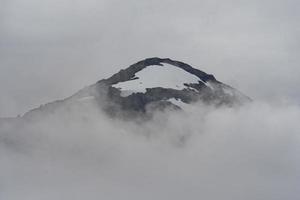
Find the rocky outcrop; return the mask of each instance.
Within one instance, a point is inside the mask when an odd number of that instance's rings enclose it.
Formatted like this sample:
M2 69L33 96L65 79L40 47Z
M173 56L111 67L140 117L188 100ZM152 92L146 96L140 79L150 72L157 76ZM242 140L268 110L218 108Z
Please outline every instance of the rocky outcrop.
M141 114L147 114L149 112L149 106L154 104L159 105L159 110L166 109L179 109L181 108L167 100L174 98L184 103L188 104L200 101L207 104L222 105L226 105L230 106L235 105L239 105L251 100L249 98L233 88L224 84L216 79L213 75L208 74L185 63L169 59L170 58L149 58L136 63L130 66L126 69L123 69L109 78L98 81L96 85L100 95L99 98L100 105L108 113L113 116L127 115L129 112L130 115ZM174 89L158 87L152 88L147 88L145 93L137 92L125 97L121 96L121 91L113 86L114 84L139 79L135 75L140 71L141 71L149 66L163 66L163 64L170 64L198 77L201 81L197 83L186 83L187 89L178 90ZM150 106L152 110L153 106Z

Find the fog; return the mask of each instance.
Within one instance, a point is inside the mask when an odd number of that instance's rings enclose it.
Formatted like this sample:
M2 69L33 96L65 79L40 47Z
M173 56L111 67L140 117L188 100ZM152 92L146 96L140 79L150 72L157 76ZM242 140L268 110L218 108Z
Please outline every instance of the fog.
M299 199L300 169L300 162L299 157L300 149L299 124L300 110L299 106L287 104L271 105L260 102L254 102L239 108L215 108L199 104L187 106L184 112L174 112L156 113L153 119L145 123L127 122L115 119L109 119L93 106L86 107L84 113L75 107L67 112L63 110L56 114L45 118L12 126L2 126L1 134L0 157L0 189L1 199L90 199L206 199L210 200L223 199L261 199L265 200L284 199Z
M152 120L142 123L108 118L95 104L63 109L55 114L13 123L0 122L0 199L7 200L100 199L110 200L125 199L149 199L260 200L295 200L300 198L300 135L299 59L299 1L293 0L216 1L194 0L181 1L163 0L144 1L138 0L87 0L83 1L69 0L26 0L0 0L0 117L16 116L47 102L68 97L80 89L112 74L146 57L168 57L188 63L208 73L214 74L217 79L236 88L255 100L241 107L216 107L200 104L187 106L183 112L157 112Z

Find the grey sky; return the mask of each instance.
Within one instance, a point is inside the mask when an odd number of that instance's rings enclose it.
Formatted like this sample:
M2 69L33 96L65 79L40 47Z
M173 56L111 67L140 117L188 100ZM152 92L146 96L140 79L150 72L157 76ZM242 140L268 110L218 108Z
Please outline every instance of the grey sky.
M0 101L0 116L13 116L44 103L69 96L79 89L111 74L141 59L154 56L169 57L189 63L209 73L213 73L218 79L239 89L255 99L272 100L280 98L286 98L299 102L300 71L298 58L300 46L299 36L300 32L299 24L300 16L298 10L300 3L296 0L269 0L241 1L189 0L185 1L157 0L150 1L132 0L125 1L117 0L41 0L0 0L0 88L1 92Z
M107 118L93 103L77 107L71 104L51 114L29 120L24 123L6 123L4 119L0 129L0 199L24 200L83 199L134 199L163 199L248 200L259 199L266 200L299 199L300 171L300 141L299 132L300 104L299 84L300 16L299 12L300 0L259 0L245 1L223 0L187 0L183 1L155 0L0 0L0 116L14 116L47 102L69 96L83 87L109 75L141 59L154 56L168 57L186 62L216 76L216 78L237 88L254 99L259 100L237 108L214 108L200 104L187 106L185 112L156 112L153 119L145 123L127 122Z

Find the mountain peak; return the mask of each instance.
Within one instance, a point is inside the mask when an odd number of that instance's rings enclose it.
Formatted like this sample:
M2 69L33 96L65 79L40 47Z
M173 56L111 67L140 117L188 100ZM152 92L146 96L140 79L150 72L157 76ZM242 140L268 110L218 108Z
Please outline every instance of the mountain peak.
M131 65L108 78L100 80L95 84L87 87L81 90L72 96L63 100L53 102L40 107L25 114L25 116L31 116L37 113L44 113L53 112L53 110L67 107L70 105L82 106L90 103L96 104L100 109L106 112L109 116L127 118L144 116L148 116L156 110L162 110L169 109L182 110L184 106L198 102L217 106L222 105L231 106L236 105L240 105L246 102L250 101L250 99L237 90L217 80L212 74L208 74L183 62L178 61L167 58L161 58L156 57L152 58L148 58Z
M163 66L163 64L167 64L180 68L185 71L195 75L203 81L206 82L210 80L212 81L216 81L215 77L200 70L196 69L189 65L183 62L178 61L170 59L171 58L164 58L154 57L152 58L148 58L140 61L130 66L126 69L121 70L116 74L107 79L100 80L99 82L104 82L107 84L112 85L120 82L127 81L132 79L136 73L148 67L149 66Z
M121 113L147 113L148 109L159 108L159 109L172 108L182 109L182 104L189 104L201 101L208 104L223 105L227 105L242 104L250 99L235 89L217 80L212 74L208 74L188 64L168 58L161 58L156 57L145 59L134 64L125 69L120 70L119 72L106 79L103 79L97 82L97 91L104 91L101 96L105 96L104 102L110 102L105 106L105 110L114 115L118 115Z

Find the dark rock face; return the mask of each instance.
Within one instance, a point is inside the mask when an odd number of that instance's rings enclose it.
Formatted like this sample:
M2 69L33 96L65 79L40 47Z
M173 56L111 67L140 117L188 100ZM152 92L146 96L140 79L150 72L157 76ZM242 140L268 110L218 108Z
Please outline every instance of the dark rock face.
M168 100L173 99L179 100L184 103L188 104L200 101L207 104L224 105L231 106L235 104L242 104L245 102L250 101L250 99L233 88L222 83L213 76L182 62L172 60L168 58L163 59L161 58L148 58L130 66L126 69L120 71L109 78L101 80L96 83L96 87L99 95L98 101L101 102L100 106L112 116L127 116L128 114L133 115L147 114L152 109L164 110L165 109L182 109ZM199 79L198 83L185 83L186 88L180 90L169 88L158 87L150 88L146 88L146 92L139 92L133 93L125 97L121 96L121 90L113 86L118 83L139 79L135 75L149 66L163 66L163 64L168 64L181 69L189 73L198 77ZM209 82L209 86L205 85Z

